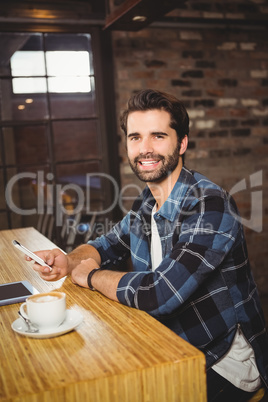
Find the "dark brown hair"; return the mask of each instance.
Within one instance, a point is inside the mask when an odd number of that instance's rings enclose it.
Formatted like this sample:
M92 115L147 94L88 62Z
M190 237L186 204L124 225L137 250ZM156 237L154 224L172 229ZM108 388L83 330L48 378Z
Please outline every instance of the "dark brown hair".
M189 135L189 117L185 107L177 98L172 95L162 92L155 90L150 89L146 89L139 92L135 94L130 98L128 102L127 107L122 113L120 119L120 125L126 136L127 134L127 122L129 113L136 111L144 111L157 109L166 111L171 115L170 127L174 129L177 133L179 145L184 137Z

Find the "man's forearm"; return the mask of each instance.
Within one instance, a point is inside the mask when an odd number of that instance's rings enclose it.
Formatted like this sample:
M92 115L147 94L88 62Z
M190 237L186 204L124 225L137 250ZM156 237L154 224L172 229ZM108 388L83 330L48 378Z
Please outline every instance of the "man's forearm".
M101 259L100 255L96 249L93 246L86 244L78 247L71 252L67 255L69 267L69 272L71 272L76 266L80 264L82 260L87 260L85 259L91 258L95 260L100 267L101 263Z
M117 288L120 280L126 273L127 272L123 272L104 270L100 270L96 272L95 272L93 276L92 275L91 283L94 288L107 297L113 300L118 301L117 294Z
M101 263L101 258L99 253L93 246L89 245L81 245L68 254L69 271L71 274L73 282L79 285L84 287L88 287L87 278L89 273L94 269L100 267ZM92 286L101 293L107 297L113 300L118 301L116 293L117 293L117 289L120 279L124 276L126 272L122 272L106 270L102 270L100 269L93 274L91 281Z

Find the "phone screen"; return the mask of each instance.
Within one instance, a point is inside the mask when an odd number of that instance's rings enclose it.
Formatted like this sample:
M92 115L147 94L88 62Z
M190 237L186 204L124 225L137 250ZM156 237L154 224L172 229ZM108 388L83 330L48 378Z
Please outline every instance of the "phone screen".
M30 295L39 293L37 289L35 289L33 285L27 281L17 281L19 282L14 282L2 284L0 284L0 306L16 303L24 302Z
M10 299L20 297L29 296L32 294L29 289L28 289L23 285L24 284L20 282L18 283L14 283L2 285L0 288L0 300Z

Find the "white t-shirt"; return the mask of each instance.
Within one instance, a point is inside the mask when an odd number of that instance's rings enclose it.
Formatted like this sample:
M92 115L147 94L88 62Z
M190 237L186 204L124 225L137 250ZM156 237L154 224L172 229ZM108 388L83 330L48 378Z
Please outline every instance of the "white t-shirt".
M231 347L226 355L222 359L212 366L212 369L230 382L235 386L245 391L251 392L255 391L259 389L261 385L261 381L259 373L257 368L256 363L254 352L250 344L249 345L240 329L238 329L236 333Z
M158 230L156 222L153 216L155 214L156 210L156 203L152 211L151 220L151 253L152 267L152 271L153 271L159 266L162 261L162 250L161 241Z
M260 388L261 384L260 376L257 367L253 349L244 337L241 330L238 329L230 349L226 355L212 367L217 373L226 379L235 386L245 391L253 392ZM152 271L153 271L159 266L162 261L162 249L160 237L154 217L156 210L156 203L152 211L151 220L151 249Z

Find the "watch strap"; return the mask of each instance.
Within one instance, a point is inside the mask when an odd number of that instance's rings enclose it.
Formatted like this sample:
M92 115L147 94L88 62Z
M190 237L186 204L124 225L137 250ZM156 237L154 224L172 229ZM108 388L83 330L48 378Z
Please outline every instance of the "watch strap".
M92 277L96 271L97 271L101 268L98 268L94 269L88 274L87 281L88 286L90 290L95 290L91 283Z

